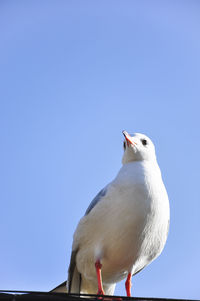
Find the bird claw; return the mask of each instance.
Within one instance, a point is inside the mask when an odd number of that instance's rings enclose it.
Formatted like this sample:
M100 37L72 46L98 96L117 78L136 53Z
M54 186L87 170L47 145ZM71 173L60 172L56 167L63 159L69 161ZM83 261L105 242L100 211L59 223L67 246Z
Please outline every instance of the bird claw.
M103 297L105 296L98 296L97 298L98 300L109 301L122 301L123 299L119 297L114 297L112 296L108 297L110 296Z
M104 295L105 294L103 290L98 290L97 295Z

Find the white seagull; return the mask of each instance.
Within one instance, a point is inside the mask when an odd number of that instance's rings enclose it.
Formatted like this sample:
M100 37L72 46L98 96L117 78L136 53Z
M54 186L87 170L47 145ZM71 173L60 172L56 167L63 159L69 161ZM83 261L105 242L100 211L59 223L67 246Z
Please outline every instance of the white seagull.
M154 145L147 135L136 133L131 137L126 131L122 131L125 137L124 144L124 152L122 160L122 166L115 179L104 188L99 193L93 200L86 211L85 215L80 221L74 234L71 257L69 268L67 285L69 293L79 293L105 295L113 295L116 283L126 278L125 286L127 296L131 296L131 277L140 271L157 257L162 251L166 242L169 226L169 217L170 217L168 196L162 180L160 169L157 162Z

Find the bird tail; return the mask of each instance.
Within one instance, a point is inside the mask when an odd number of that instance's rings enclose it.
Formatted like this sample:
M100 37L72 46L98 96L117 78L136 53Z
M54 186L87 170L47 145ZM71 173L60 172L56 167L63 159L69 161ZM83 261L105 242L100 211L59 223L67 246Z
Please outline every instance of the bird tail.
M67 289L67 281L64 281L64 282L57 286L53 289L49 292L51 293L67 293L68 292Z

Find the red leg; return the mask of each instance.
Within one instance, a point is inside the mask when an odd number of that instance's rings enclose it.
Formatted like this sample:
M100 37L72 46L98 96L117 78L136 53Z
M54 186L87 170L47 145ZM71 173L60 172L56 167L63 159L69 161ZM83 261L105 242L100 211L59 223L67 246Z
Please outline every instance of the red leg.
M100 260L97 260L95 263L96 272L97 276L98 286L98 290L97 295L104 295L104 293L102 283L101 271L102 265L100 262Z
M128 275L125 283L126 291L128 297L131 297L131 284L132 286L131 281L131 273L128 273Z

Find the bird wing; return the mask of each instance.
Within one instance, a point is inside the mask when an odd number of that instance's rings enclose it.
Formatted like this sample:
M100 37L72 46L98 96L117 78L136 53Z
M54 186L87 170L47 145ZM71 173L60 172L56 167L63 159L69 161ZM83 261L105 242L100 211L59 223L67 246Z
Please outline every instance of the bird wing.
M67 280L68 292L71 293L80 293L81 287L81 274L78 272L76 264L76 256L79 248L77 243L74 247L73 245L71 256L70 263L68 271L68 282ZM102 198L106 195L107 189L108 184L106 187L102 189L92 201L87 209L85 213L85 216L87 216L90 212ZM76 238L75 241L77 241Z
M87 209L85 213L85 215L89 214L90 211L95 207L97 203L101 201L102 199L106 194L108 189L108 185L102 189L96 196L92 201Z
M78 272L76 264L76 257L78 250L79 249L72 251L71 256L70 263L68 271L68 279L67 283L68 289L68 293L80 293L81 287L81 274Z
M70 263L68 271L68 279L69 280L65 281L50 291L51 292L56 292L78 293L79 295L81 288L81 274L78 272L76 264L76 257L78 249L72 251L71 256Z
M79 239L75 239L75 237L74 236L74 241L76 241L76 243L75 245L73 244L71 256L70 263L68 271L68 282L67 280L68 292L71 293L80 293L81 289L81 275L77 269L76 261L76 257L79 249L79 245L78 243ZM108 185L100 191L92 201L87 209L85 213L85 216L87 216L96 205L98 203L106 196ZM80 224L79 222L79 226L80 228Z

